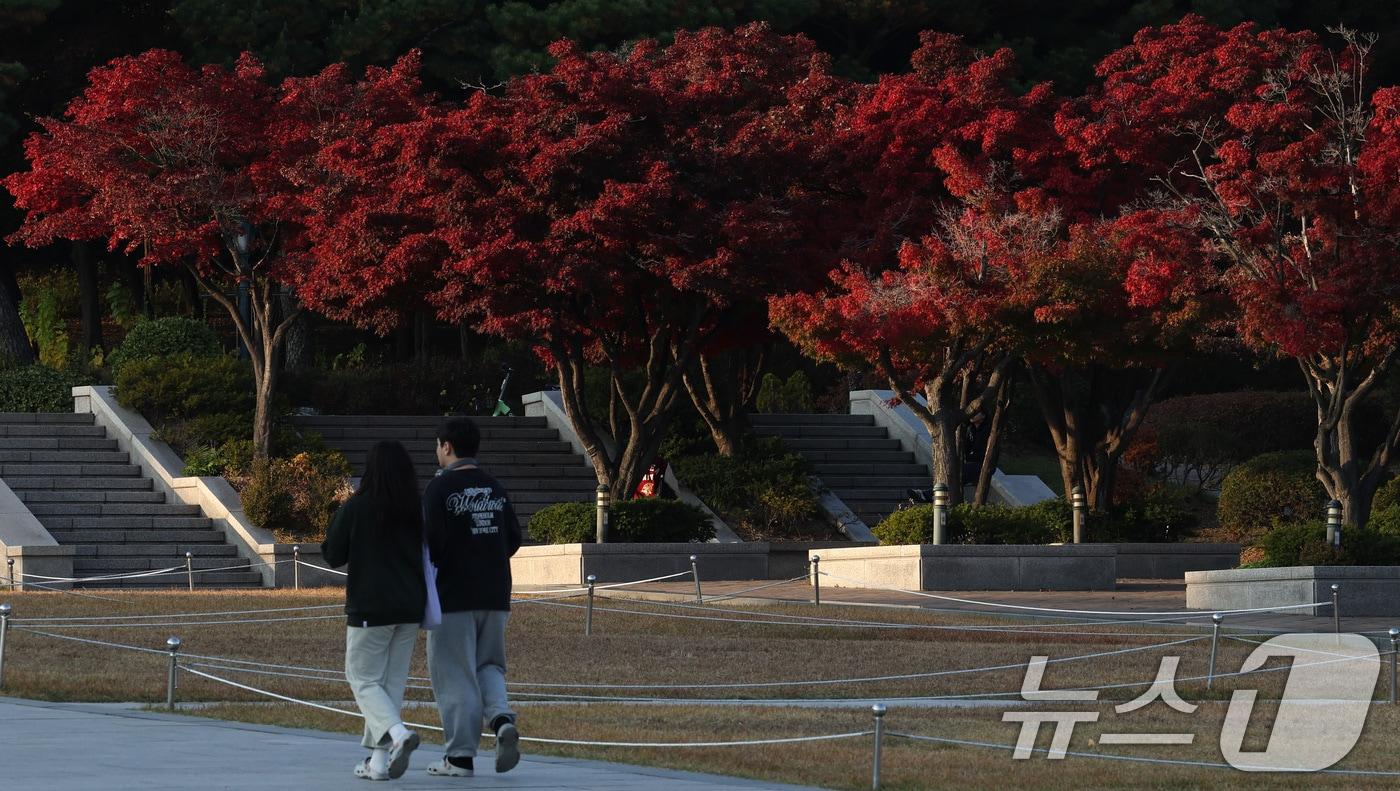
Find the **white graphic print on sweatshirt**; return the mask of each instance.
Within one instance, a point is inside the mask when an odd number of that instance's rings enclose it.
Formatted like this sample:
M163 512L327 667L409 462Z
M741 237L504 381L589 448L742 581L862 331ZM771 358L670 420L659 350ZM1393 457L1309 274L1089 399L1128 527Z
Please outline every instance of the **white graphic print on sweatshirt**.
M472 533L475 535L499 533L500 528L496 514L503 512L506 504L506 497L491 498L493 489L489 487L469 487L446 497L446 509L456 516L462 516L468 513L472 514L473 522Z

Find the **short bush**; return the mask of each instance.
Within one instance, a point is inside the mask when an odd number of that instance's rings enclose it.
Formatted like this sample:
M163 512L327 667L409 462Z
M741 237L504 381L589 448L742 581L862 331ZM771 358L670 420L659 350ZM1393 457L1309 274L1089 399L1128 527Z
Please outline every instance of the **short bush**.
M313 542L323 540L331 518L336 510L351 494L349 465L339 452L317 453L302 453L291 458L257 461L252 464L251 475L243 483L240 493L244 511L255 524L273 532L280 542Z
M209 326L197 320L179 317L158 318L137 323L107 360L115 376L120 374L122 368L129 362L179 356L206 357L219 356L222 350L217 336Z
M248 363L226 356L203 357L186 354L168 357L133 360L122 366L116 378L116 397L122 405L140 413L154 424L158 425L168 420L218 414L247 414L250 420L255 404L252 374Z
M772 438L754 438L747 441L734 458L705 453L673 459L677 476L729 524L749 539L791 537L800 533L817 515L817 501L808 482L808 465L802 457L787 451L779 440Z
M668 543L705 542L714 537L714 529L708 516L699 508L675 500L645 499L617 503L612 506L609 519L609 542ZM596 512L593 504L573 502L550 505L534 514L528 523L531 540L552 544L593 542L596 537Z
M1198 482L1203 486L1214 486L1231 467L1265 453L1309 448L1316 430L1316 409L1306 393L1238 391L1171 398L1154 405L1143 426L1143 436L1155 439L1159 469L1143 472L1154 472L1182 483Z
M1287 451L1260 455L1233 469L1223 480L1217 511L1221 531L1227 539L1248 543L1277 523L1296 523L1321 512L1327 499L1325 491L1315 475L1316 459L1311 451Z
M1336 548L1326 542L1326 525L1320 521L1280 524L1266 532L1256 545L1263 552L1263 559L1255 563L1254 567L1273 567L1309 565L1400 565L1400 536L1384 533L1368 528L1344 528L1342 547Z
M1400 477L1396 477L1389 480L1378 488L1374 496L1372 505L1373 513L1400 506Z
M761 382L759 392L756 399L756 409L762 413L802 413L811 412L814 408L814 400L811 383L805 372L797 370L785 381L772 373L765 374Z
M0 370L0 412L71 412L73 408L72 388L94 383L89 377L77 373L55 370L46 366L35 364Z

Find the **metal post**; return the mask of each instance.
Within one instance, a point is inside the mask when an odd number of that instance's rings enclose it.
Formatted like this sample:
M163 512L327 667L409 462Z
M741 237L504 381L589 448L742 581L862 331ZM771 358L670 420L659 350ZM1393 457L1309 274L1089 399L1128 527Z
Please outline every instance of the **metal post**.
M1340 585L1335 583L1331 585L1332 602L1334 625L1334 634L1340 634L1340 622L1339 599L1339 593Z
M1207 681L1207 686L1208 690L1213 689L1213 683L1215 672L1220 629L1224 616L1220 613L1212 614L1213 629Z
M188 587L189 591L194 592L194 581L192 563L192 552L187 551L185 555Z
M1074 485L1071 494L1073 534L1073 544L1083 543L1087 510L1085 494L1081 485Z
M0 603L0 689L3 689L5 647L12 607L9 603Z
M881 765L882 753L883 719L887 711L886 705L876 703L872 707L872 713L874 717L874 735L872 781L872 788L876 791L881 788Z
M7 558L7 578L9 582L9 590L13 592L19 589L15 575L14 569L15 563L14 558Z
M595 586L597 579L596 575L590 575L586 576L587 592L587 603L585 617L585 636L591 635L593 615L595 591Z
M1341 540L1342 518L1342 504L1335 499L1328 502L1326 508L1326 543L1330 546L1339 547Z
M934 529L933 544L947 544L947 521L949 496L947 484L937 483L933 488L934 522Z
M703 596L701 584L701 579L698 570L698 557L692 554L689 558L691 563L693 576L696 590L696 603L703 603Z
M810 563L810 568L814 593L814 604L820 605L821 601L821 585L819 565L821 560L819 555L812 555Z
M606 543L608 535L609 523L609 488L601 483L596 490L596 543Z
M167 687L167 706L168 710L174 711L177 680L178 652L182 644L180 638L172 636L166 642L169 653L169 661Z
M1388 632L1391 644L1391 652L1390 656L1391 662L1390 689L1389 702L1394 705L1397 701L1397 658L1399 655L1397 649L1400 649L1400 628L1391 628Z
M299 590L300 586L300 580L299 582L300 572L299 545L293 545L293 563L294 585L294 589Z

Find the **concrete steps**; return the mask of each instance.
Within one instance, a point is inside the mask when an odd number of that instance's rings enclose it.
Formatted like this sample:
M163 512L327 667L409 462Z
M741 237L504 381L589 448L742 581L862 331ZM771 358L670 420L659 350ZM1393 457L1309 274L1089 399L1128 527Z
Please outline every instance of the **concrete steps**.
M877 425L871 415L807 414L750 415L750 422L758 434L780 438L785 446L805 457L824 484L869 526L873 527L906 500L908 488L924 488L930 485L930 472L925 464L918 464L913 453L901 450L898 440L890 438L886 429Z
M183 566L188 551L195 569L214 569L246 563L197 506L168 503L166 498L117 445L89 414L58 414L0 413L0 476L58 543L75 546L74 577L95 577ZM197 587L262 587L261 574L249 570L206 573L196 576ZM186 585L183 574L133 580L106 580L74 584L78 587L166 588Z
M583 456L576 454L543 417L475 417L483 437L477 460L507 488L523 525L528 525L529 517L547 505L568 501L593 502L597 478ZM404 444L414 462L421 486L426 486L438 470L435 454L436 431L445 418L441 416L296 416L292 421L298 429L319 433L328 446L344 453L357 474L362 471L369 449L380 440L396 440Z

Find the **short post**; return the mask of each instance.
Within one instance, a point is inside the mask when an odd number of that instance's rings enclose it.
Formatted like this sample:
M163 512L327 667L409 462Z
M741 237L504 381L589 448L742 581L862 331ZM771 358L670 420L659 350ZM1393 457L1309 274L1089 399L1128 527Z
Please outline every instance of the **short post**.
M599 484L596 489L596 543L606 543L608 535L609 521L609 487L603 484Z
M185 562L187 573L188 590L192 592L194 591L194 582L192 562L192 552L187 551L185 554Z
M1220 629L1224 616L1220 613L1216 613L1212 615L1213 630L1207 680L1208 680L1207 686L1208 690L1213 689L1213 682L1215 673Z
M947 484L937 483L933 488L934 522L933 544L939 545L947 543L947 522L949 497Z
M882 753L883 719L887 711L886 705L877 703L872 706L872 712L874 719L874 734L872 780L872 788L876 791L881 788L881 765Z
M690 554L689 558L692 568L692 574L694 579L696 591L696 603L703 603L703 596L701 584L701 579L698 570L698 556Z
M814 592L814 605L820 605L821 601L821 584L819 564L820 564L820 555L812 555L810 563L810 570Z
M1340 634L1340 622L1339 595L1340 585L1335 583L1331 585L1332 604L1334 625L1334 634Z
M5 647L12 607L9 603L0 603L0 689L3 689Z
M167 686L167 708L171 711L175 711L175 701L177 681L178 653L182 644L180 638L172 636L165 642L169 653L169 660Z
M1326 541L1329 546L1340 547L1342 524L1342 506L1340 502L1334 499L1327 503L1326 510Z
M1073 534L1073 544L1083 543L1084 537L1087 507L1084 491L1082 485L1074 485L1071 494Z
M19 589L15 575L14 569L15 561L12 557L7 559L7 577L9 584L9 590L13 592Z
M294 589L299 590L300 586L300 582L299 579L301 562L299 558L299 545L293 545L293 563Z
M1390 677L1389 702L1394 705L1397 701L1397 657L1400 656L1400 628L1390 628L1388 634L1391 642L1390 665L1391 672Z
M596 575L591 574L586 577L587 591L587 602L585 618L585 636L591 635L593 615L595 591L595 587L597 579Z

